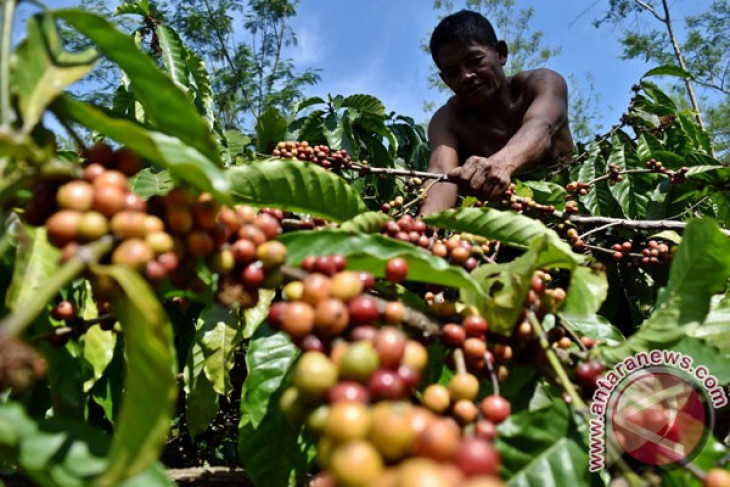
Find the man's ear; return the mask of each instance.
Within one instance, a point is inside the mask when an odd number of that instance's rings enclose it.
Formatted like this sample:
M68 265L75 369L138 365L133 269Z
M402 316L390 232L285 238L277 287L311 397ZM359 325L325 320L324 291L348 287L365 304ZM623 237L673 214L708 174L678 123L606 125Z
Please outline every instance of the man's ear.
M498 40L495 46L495 49L498 54L501 66L505 66L507 60L509 52L508 51L508 47L505 41L501 40Z

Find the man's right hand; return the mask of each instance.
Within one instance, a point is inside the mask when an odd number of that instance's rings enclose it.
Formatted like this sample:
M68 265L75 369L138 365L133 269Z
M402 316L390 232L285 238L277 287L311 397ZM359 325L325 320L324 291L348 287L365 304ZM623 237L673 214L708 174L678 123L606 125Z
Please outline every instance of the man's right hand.
M509 187L511 180L511 171L507 163L499 158L486 158L478 156L470 156L462 166L450 170L447 174L450 180L456 183L463 192L476 197L484 201L489 201L499 199Z

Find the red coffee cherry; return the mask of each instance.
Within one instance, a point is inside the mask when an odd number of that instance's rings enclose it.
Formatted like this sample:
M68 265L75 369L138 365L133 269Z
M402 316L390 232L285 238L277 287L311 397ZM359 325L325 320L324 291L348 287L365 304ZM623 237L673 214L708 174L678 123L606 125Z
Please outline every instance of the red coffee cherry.
M482 316L476 315L469 315L462 321L462 325L465 332L468 337L484 337L488 329L488 324L486 320Z
M372 324L379 317L379 313L377 305L374 299L366 295L360 295L349 302L348 306L351 322L357 326Z
M391 259L386 263L385 274L386 279L391 282L396 283L400 283L405 281L408 271L408 264L406 260L399 257Z
M76 306L73 302L66 300L60 302L52 309L51 313L51 317L57 320L70 320L75 318L77 314Z
M499 424L508 418L511 413L511 405L504 397L496 395L486 396L479 406L484 417L495 424Z
M477 438L465 438L461 443L456 454L455 462L466 476L470 477L480 475L497 475L501 463L501 459L495 447L490 443L484 440Z

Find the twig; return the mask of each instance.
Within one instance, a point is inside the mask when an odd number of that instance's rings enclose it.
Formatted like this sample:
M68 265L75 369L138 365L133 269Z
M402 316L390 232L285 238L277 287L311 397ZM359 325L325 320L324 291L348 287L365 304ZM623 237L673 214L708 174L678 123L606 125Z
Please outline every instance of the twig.
M613 222L602 226L595 228L584 233L578 236L579 240L584 240L587 236L603 231L618 225L617 223Z
M401 207L402 213L405 213L407 209L411 207L420 201L422 201L427 196L428 192L435 184L439 182L439 180L432 180L420 193L416 198Z
M491 360L490 359L491 353L487 352L484 355L486 366L490 375L490 379L492 386L494 395L500 395L500 390L499 381L495 370Z

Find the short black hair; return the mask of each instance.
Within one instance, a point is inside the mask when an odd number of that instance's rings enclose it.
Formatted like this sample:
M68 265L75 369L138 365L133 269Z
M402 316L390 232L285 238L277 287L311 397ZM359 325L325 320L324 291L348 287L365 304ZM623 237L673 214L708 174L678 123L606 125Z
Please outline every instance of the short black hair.
M434 61L438 67L437 55L441 47L448 43L455 42L463 44L475 44L490 47L495 47L497 43L497 39L496 34L492 25L484 16L477 12L466 10L462 10L443 18L433 31L430 41L430 50Z

